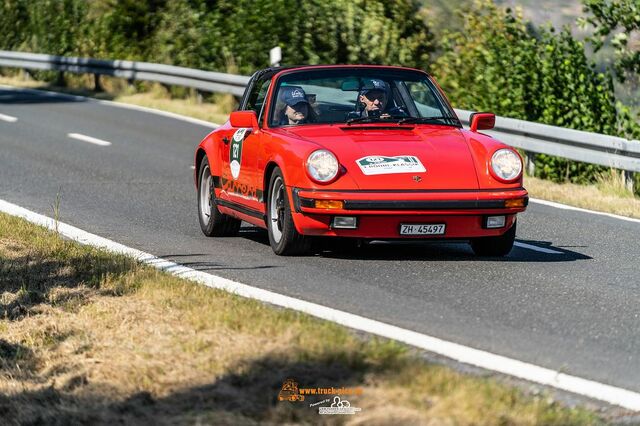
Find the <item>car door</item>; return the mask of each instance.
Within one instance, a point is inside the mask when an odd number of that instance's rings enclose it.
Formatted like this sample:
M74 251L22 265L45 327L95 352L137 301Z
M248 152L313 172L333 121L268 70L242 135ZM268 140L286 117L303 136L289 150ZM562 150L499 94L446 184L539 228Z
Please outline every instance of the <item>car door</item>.
M260 155L264 134L260 128L255 129L231 128L227 136L228 144L228 152L222 153L228 160L223 162L227 165L227 179L223 178L222 187L227 191L227 199L232 202L240 204L254 211L264 213L264 204L262 198L262 177L258 167L258 156ZM270 83L270 78L265 80L256 82L249 93L244 109L255 111L259 118L259 123Z

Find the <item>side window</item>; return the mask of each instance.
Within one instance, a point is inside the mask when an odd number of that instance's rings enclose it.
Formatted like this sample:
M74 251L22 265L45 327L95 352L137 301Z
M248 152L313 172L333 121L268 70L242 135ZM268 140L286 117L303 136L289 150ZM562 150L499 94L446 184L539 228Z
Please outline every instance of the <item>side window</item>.
M255 111L259 118L261 114L263 106L264 105L266 96L271 80L267 78L267 80L260 82L261 81L256 82L255 86L253 87L252 91L249 95L247 102L246 109Z
M406 82L407 87L421 116L424 117L436 116L443 115L439 107L439 103L429 88L423 82Z

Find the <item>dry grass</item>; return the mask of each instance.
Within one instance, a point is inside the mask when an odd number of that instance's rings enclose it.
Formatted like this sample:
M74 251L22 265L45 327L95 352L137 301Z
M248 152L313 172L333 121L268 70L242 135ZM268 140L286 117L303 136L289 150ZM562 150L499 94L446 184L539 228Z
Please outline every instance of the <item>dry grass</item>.
M219 96L219 102L213 103L199 102L195 96L191 96L185 99L171 99L163 87L158 85L154 90L150 92L131 94L124 94L116 96L113 100L119 102L142 106L171 112L204 120L214 123L221 124L227 121L229 114L233 109L234 101L232 95Z
M232 95L213 95L214 103L201 101L195 92L190 90L185 90L179 98L173 97L166 88L159 84L146 84L143 92L137 92L135 88L128 86L123 80L106 77L101 78L104 91L100 92L94 92L86 87L92 87L92 83L88 81L87 76L68 78L68 87L59 87L27 78L23 75L10 77L0 75L0 84L37 89L56 91L73 94L92 97L167 111L219 124L224 123L228 118L229 113L236 107L236 101Z
M0 332L0 411L4 424L150 424L335 424L449 424L464 425L523 424L595 424L601 422L591 411L563 408L544 395L529 396L494 379L466 376L419 359L410 349L391 341L360 338L342 327L291 311L278 309L201 286L159 272L128 259L59 239L57 235L15 218L0 214ZM303 387L330 386L363 386L365 394L348 399L363 410L354 416L322 416L307 404L324 398L308 396L306 402L277 402L277 395L284 378L295 378Z
M597 185L580 185L568 183L560 184L525 175L524 185L532 197L558 202L578 207L631 217L640 218L640 199L636 197L625 188L623 181L615 171L600 176Z

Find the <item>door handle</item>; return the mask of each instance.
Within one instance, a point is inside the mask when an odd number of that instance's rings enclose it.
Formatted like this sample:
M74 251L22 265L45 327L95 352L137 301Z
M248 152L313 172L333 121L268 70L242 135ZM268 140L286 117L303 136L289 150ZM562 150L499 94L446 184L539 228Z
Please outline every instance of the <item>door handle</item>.
M230 139L229 138L225 136L225 137L222 138L223 143L226 145L228 145L230 141Z

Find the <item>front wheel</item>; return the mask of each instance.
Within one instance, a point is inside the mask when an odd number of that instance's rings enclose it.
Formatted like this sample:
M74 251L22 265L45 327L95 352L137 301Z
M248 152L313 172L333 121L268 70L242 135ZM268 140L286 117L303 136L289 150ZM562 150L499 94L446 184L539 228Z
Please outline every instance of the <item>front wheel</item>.
M290 204L281 170L276 167L270 179L267 201L267 222L269 241L274 252L279 255L297 255L304 254L310 250L311 246L311 242L309 238L304 236L297 232L292 216Z
M211 174L208 158L205 156L200 165L198 176L198 202L199 222L202 230L205 235L211 237L215 237L236 236L240 228L241 221L230 216L224 214L219 211L215 203L215 192L213 184L213 178Z
M516 232L516 221L513 225L504 235L493 237L484 237L473 239L471 242L471 246L474 252L478 256L505 256L510 253L514 244Z

